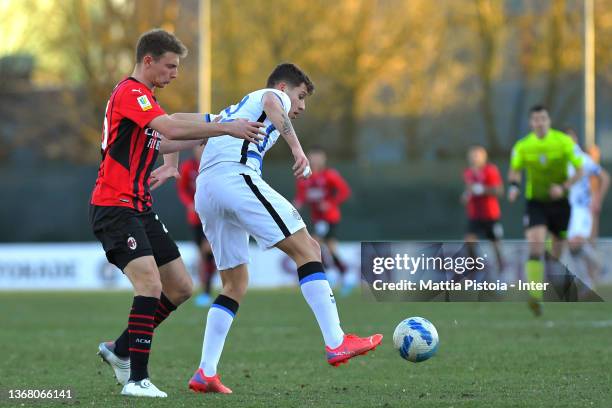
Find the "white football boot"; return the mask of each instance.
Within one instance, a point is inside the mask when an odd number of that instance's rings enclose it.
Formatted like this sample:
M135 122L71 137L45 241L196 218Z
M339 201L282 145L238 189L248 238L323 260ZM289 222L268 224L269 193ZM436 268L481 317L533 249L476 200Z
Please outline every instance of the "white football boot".
M130 376L130 362L129 358L122 358L114 354L114 342L104 342L99 344L99 349L98 354L102 359L105 362L111 366L114 372L116 378L119 384L123 385L127 384Z
M161 391L147 378L139 381L130 381L126 384L124 386L120 394L127 396L140 397L151 397L166 398L167 396L166 392Z

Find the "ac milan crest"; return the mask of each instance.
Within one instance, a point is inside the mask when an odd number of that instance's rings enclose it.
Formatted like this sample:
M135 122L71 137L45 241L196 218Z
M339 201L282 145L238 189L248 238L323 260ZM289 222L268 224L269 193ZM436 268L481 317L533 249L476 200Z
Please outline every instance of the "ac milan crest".
M135 250L137 247L137 243L136 239L131 236L129 238L128 236L127 242L128 248L131 250Z

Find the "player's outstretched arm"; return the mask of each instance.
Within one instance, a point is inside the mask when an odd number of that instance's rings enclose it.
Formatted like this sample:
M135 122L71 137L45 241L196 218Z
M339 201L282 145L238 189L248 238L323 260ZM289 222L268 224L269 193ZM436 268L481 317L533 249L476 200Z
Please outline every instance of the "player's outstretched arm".
M295 160L295 164L292 168L294 172L294 176L298 178L303 178L305 174L305 170L309 167L309 162L302 148L296 133L289 118L282 105L278 97L272 92L268 92L263 97L263 106L267 117L279 132L290 148Z
M185 150L189 150L200 145L205 145L208 139L184 140L170 140L167 138L162 136L160 147L160 153L164 154L164 155ZM217 123L221 120L221 116L217 115L194 113L174 113L169 116L173 119L196 121L203 121L207 122L206 117L213 117L212 122ZM178 157L177 155L176 163L178 168ZM165 155L163 159L166 159Z
M263 123L243 120L237 120L229 122L219 123L208 123L200 119L199 121L177 119L173 118L168 115L162 115L153 119L149 124L149 126L165 136L168 140L189 140L204 139L217 136L228 135L246 140L250 142L256 143L263 139L260 129L264 126Z
M171 118L174 119L192 121L199 122L197 121L202 121L206 122L206 116L211 114L193 113L188 113L178 112L170 115ZM218 119L217 121L214 122L218 122Z

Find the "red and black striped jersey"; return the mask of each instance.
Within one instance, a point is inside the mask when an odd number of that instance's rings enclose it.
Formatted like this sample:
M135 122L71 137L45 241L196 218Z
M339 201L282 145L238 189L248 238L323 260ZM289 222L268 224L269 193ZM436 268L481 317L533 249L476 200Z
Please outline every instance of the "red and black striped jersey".
M155 99L151 90L136 79L129 77L118 83L114 89L107 104L104 120L101 149L102 157L96 182L91 199L91 204L101 206L120 206L132 208L142 212L151 207L152 201L149 189L149 177L158 155L161 137L157 132L147 126L153 119L165 113Z

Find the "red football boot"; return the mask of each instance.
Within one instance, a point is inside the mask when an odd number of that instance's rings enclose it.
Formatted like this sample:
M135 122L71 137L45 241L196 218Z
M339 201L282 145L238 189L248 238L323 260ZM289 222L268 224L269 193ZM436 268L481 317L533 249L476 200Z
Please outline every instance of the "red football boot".
M335 349L331 349L326 346L326 351L328 363L335 367L348 362L348 360L354 357L367 354L371 350L373 350L381 343L383 336L382 334L375 334L371 336L363 338L357 336L353 334L345 334L342 344Z
M225 386L221 383L219 375L217 374L214 376L208 378L200 367L195 373L190 380L188 384L189 388L195 392L204 393L214 393L231 394L232 390Z

